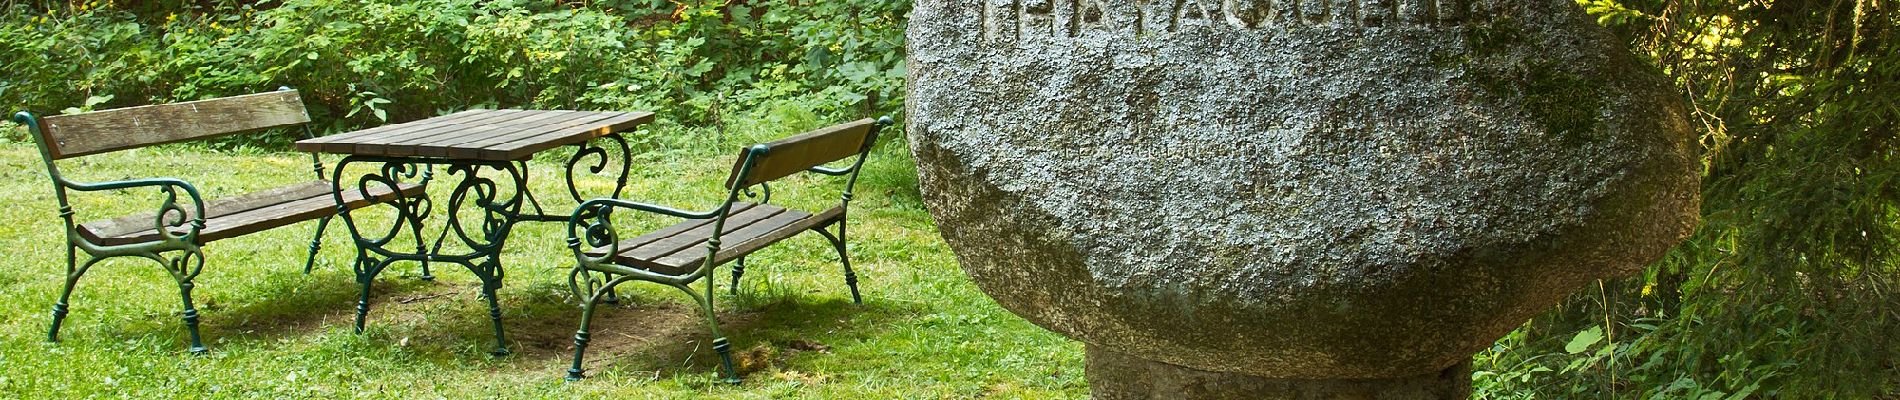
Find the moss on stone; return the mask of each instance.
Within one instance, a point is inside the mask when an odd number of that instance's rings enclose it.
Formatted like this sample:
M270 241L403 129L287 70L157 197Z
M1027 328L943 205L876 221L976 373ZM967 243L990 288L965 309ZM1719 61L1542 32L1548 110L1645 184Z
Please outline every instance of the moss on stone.
M1557 135L1568 145L1578 145L1593 141L1600 121L1600 110L1603 105L1600 83L1548 64L1530 66L1524 88L1524 108L1552 134Z
M1600 111L1603 107L1602 84L1562 68L1562 60L1508 54L1513 48L1523 52L1528 37L1516 21L1507 17L1468 27L1465 37L1470 53L1475 59L1468 64L1467 78L1494 96L1519 99L1524 110L1550 134L1559 136L1566 145L1579 145L1593 141L1601 120Z

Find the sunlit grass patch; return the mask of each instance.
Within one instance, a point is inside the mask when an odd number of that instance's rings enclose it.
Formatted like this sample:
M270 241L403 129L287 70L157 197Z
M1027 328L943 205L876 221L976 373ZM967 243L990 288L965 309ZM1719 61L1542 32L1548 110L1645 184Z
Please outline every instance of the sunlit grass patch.
M358 289L349 265L355 252L341 224L331 224L312 274L302 274L313 222L209 244L196 292L210 355L187 355L175 283L150 262L127 260L102 264L81 280L59 344L44 342L50 305L58 293L64 268L62 238L50 187L31 144L0 144L0 188L14 194L0 209L0 243L9 261L0 274L0 348L0 397L61 398L89 394L136 397L441 397L828 398L1072 398L1086 395L1080 345L1024 322L983 296L958 268L916 195L914 171L898 132L890 130L868 163L852 205L850 241L866 304L852 305L834 252L816 235L798 236L753 255L737 295L728 294L726 270L715 273L722 325L741 356L748 382L739 386L716 385L710 339L690 300L671 288L635 282L621 286L622 302L597 316L587 381L563 383L580 311L566 289L572 260L563 223L523 223L509 237L501 300L512 357L487 356L492 332L476 279L456 265L433 264L436 281L420 281L418 265L398 262L374 283L367 331L357 335L352 326ZM720 185L739 147L822 125L792 118L790 123L732 126L717 140L706 129L651 128L632 139L635 154L625 198L692 209L712 208L724 193ZM86 181L155 176L179 177L200 185L211 199L315 178L306 155L291 153L236 155L183 146L166 147L80 158L61 164L67 176ZM561 171L570 152L555 149L531 161L529 183L549 213L564 214L573 208ZM841 179L796 176L774 187L773 202L816 211L838 201ZM149 211L156 194L135 192L73 198L83 221ZM626 215L625 234L666 226L668 219ZM611 180L593 175L579 180L583 192L610 192ZM439 215L450 184L431 186ZM365 225L388 222L372 210ZM456 179L436 170L437 183ZM442 220L426 231L431 241Z

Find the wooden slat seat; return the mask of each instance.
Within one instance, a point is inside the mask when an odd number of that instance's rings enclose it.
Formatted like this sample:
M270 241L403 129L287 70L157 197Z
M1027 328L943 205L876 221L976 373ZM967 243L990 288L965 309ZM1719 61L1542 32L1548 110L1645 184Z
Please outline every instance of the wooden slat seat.
M234 197L208 201L206 205L205 227L199 234L199 242L211 242L332 215L337 212L336 201L332 195L333 185L327 181L313 181ZM77 231L85 239L101 245L119 245L148 242L161 239L156 227L156 213L149 212L114 219L94 221L80 224ZM360 191L345 187L343 193L345 204L352 209L367 206L370 202ZM386 187L372 185L370 196L382 202L396 197L399 193ZM420 195L424 188L416 184L400 184L400 195L406 197ZM170 228L176 234L183 234L187 229L182 226ZM186 219L196 212L186 204Z
M815 227L825 226L842 218L845 210L841 205L815 215L807 212L770 205L735 203L722 230L720 252L714 264L723 264ZM615 258L616 263L668 275L683 275L693 272L703 264L706 256L705 245L713 229L713 219L686 219L679 223L651 233L620 242L620 252Z
M731 356L731 343L719 331L711 300L715 279L706 279L704 295L687 286L710 276L715 267L734 261L731 271L732 291L736 295L749 254L808 230L823 236L835 250L854 305L862 302L846 243L846 216L852 189L881 128L895 124L887 117L875 121L867 119L828 127L742 149L724 186L729 190L719 208L704 212L686 211L653 204L615 199L596 199L583 202L570 218L568 244L578 253L576 270L570 276L570 285L584 300L581 323L575 335L575 357L567 375L570 381L584 378L583 361L595 306L604 299L611 297L615 286L633 279L677 286L702 305L713 334L712 349L719 354L727 382L738 383L738 375ZM824 175L846 177L838 205L816 214L770 204L772 182L805 171ZM604 232L597 228L612 221L600 217L615 209L635 210L683 218L682 222L645 235L597 247L593 236ZM754 187L763 191L762 204L739 202L741 193L751 194ZM851 165L837 169L826 164L853 158ZM607 279L603 285L590 272L601 272ZM592 294L579 292L585 286Z
M332 184L326 181L322 159L311 153L314 181L209 202L181 193L170 201L178 208L165 216L155 211L121 218L74 224L72 219L78 212L69 201L69 192L115 192L165 187L169 190L197 192L197 186L179 179L154 177L103 182L83 182L66 179L59 171L59 160L271 129L298 129L307 137L316 137L299 92L286 88L271 92L42 117L26 111L14 115L13 122L26 126L38 147L55 193L68 253L64 287L54 306L47 339L55 342L75 286L88 269L101 259L128 257L159 261L177 282L184 307L181 315L190 336L190 352L206 352L198 327L199 315L190 296L205 260L201 247L207 242L240 236L307 220L318 219L304 266L306 275L316 263L325 228L339 208ZM364 207L374 200L423 195L426 176L416 184L380 189L367 194L347 193L343 202L347 207ZM193 231L192 220L204 224L192 238L169 240L165 236L179 237ZM171 155L160 152L138 156L160 162ZM426 262L422 267L424 277L429 276ZM157 209L159 204L149 204L145 210Z

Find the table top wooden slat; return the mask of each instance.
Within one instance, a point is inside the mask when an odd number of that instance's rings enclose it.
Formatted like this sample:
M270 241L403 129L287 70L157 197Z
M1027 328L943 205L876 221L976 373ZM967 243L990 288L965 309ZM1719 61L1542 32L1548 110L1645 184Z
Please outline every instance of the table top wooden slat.
M453 157L480 157L481 150L487 147L509 143L522 140L528 140L554 132L568 132L582 126L603 126L601 123L620 116L613 114L587 114L576 118L542 124L501 135L497 135L482 139L469 141L459 144L448 156Z
M304 140L297 142L300 150L306 147L320 147L325 152L347 152L353 147L353 143L367 137L397 135L416 130L427 128L430 124L421 123L431 119L450 121L473 118L499 111L497 110L470 110L428 119L381 126L350 132Z
M434 121L424 128L403 134L367 140L357 146L357 154L373 153L394 156L426 156L418 151L421 145L441 141L460 136L478 133L489 128L475 129L481 127L488 127L532 123L541 112L532 110L505 110L470 119Z
M468 110L421 120L390 124L343 133L308 139L299 141L305 143L328 143L353 140L362 137L380 134L389 131L417 126L421 122L431 119L444 119L463 118L469 116L492 112L497 110L476 109L478 110Z
M502 116L520 110L472 110L444 116L398 124L388 129L373 128L360 131L330 136L322 139L328 139L322 145L320 150L305 150L347 154L362 152L376 152L381 150L376 146L363 143L403 137L428 134L448 123L498 118Z
M625 131L653 120L653 113L640 111L494 110L470 110L427 119L366 129L296 142L299 151L370 156L446 158L491 161L516 161L548 149L585 142L594 138Z
M466 142L478 140L522 129L528 129L588 114L583 112L530 110L511 115L502 120L494 120L473 124L458 124L447 128L449 132L409 138L404 140L390 143L388 152L413 156L447 158L448 150Z
M542 114L526 117L519 123L497 124L492 126L472 128L473 133L451 137L445 135L444 139L418 145L420 154L430 157L461 158L472 158L469 156L452 154L458 150L478 146L473 144L490 141L516 134L522 131L532 131L570 123L576 120L587 120L598 119L602 114L598 113L571 111L549 111Z
M534 137L518 139L485 147L480 158L485 159L521 159L536 153L567 144L583 142L610 134L625 131L650 122L655 118L654 114L649 112L629 112L622 115L600 121L595 124L573 127L563 130L546 132Z

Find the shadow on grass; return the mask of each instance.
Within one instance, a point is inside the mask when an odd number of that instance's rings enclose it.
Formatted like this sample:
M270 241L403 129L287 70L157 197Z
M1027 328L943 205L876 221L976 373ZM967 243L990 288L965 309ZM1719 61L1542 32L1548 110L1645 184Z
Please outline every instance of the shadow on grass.
M241 293L256 293L259 298L247 299L238 306L207 311L203 328L208 338L229 336L231 340L266 340L322 332L333 326L353 327L355 308L361 292L351 271L336 272L318 272L310 275L280 276L271 278L264 284L243 289ZM449 290L442 285L396 273L400 267L393 267L378 277L376 283L371 286L369 322L374 325L379 318L379 311L385 314L402 310L388 310L391 302L403 303L412 298L432 298L433 294L410 295L417 292L431 292Z
M752 306L722 294L717 307L721 330L733 344L733 358L741 375L785 365L794 354L811 351L828 352L823 342L861 342L874 335L878 326L886 326L921 311L921 305L879 301L875 296L867 296L863 305L851 304L847 298L830 297L780 296ZM662 291L673 296L640 296L649 298L624 298L619 305L602 305L597 307L584 367L592 375L605 368L663 379L675 376L709 374L719 369L719 358L710 345L712 334L696 304L682 293ZM579 324L580 310L576 304L556 303L538 306L505 321L516 357L511 364L555 380L563 377L573 355L573 335ZM743 304L736 310L731 304ZM468 335L483 334L471 330Z

